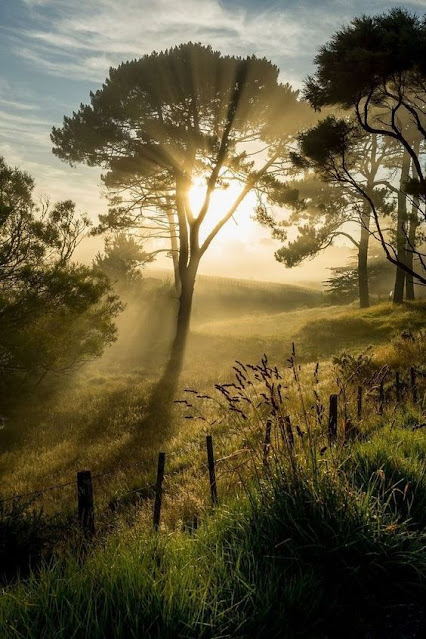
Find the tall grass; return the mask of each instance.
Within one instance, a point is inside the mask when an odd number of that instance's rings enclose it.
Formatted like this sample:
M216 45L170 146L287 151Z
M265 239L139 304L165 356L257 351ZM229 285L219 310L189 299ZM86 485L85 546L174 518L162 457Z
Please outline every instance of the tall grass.
M386 390L388 402L381 416L377 410L377 383L391 348L398 366L408 365L395 355L406 343L387 340L372 357L357 354L301 367L294 350L282 371L264 357L257 366L236 362L234 379L210 392L194 371L188 372L169 432L138 431L148 387L120 379L119 387L108 378L99 384L100 394L91 385L66 392L61 412L53 404L41 418L42 431L29 433L27 444L12 446L3 459L4 481L10 491L18 483L21 490L54 476L62 466L72 473L83 463L99 471L117 462L127 468L95 495L96 506L102 514L97 541L83 554L79 552L79 537L71 535L75 545L63 543L42 562L2 591L0 599L0 637L36 639L64 638L281 637L386 637L421 636L420 624L426 619L422 594L426 575L425 505L426 428L415 428L424 422L423 393L415 406L406 392L403 405L396 407L391 389ZM149 468L132 471L131 462L150 458L158 449L160 435L168 453L162 530L156 536L152 531L151 495L136 489L154 478ZM214 435L220 506L212 513L209 502L204 442L206 432ZM327 433L328 394L339 393L340 423L353 423L345 438L342 428L335 444L330 444ZM381 319L372 308L369 321L399 328L399 314ZM356 388L361 383L366 393L362 420L356 418ZM424 346L420 333L414 347L410 339L409 365ZM265 457L266 422L271 421L271 440ZM200 524L196 531L184 524L197 514ZM125 481L135 497L123 499L121 492ZM29 527L37 550L37 519ZM57 431L58 416L68 435ZM285 417L290 416L291 437L286 425ZM77 396L84 400L76 412Z
M425 534L411 529L397 511L391 513L370 482L359 488L351 472L342 473L338 462L319 464L314 474L308 460L299 460L297 470L278 454L269 470L250 485L246 498L226 504L213 516L206 519L195 536L180 532L156 537L138 528L123 530L92 550L82 565L72 556L45 568L19 585L4 592L0 602L0 622L8 637L46 638L55 637L219 637L259 637L266 633L269 637L358 636L370 623L377 623L391 605L400 606L416 602L419 610L426 571Z
M7 637L45 638L212 637L361 637L373 628L389 633L417 632L424 610L422 595L426 576L426 536L424 530L425 481L425 441L422 429L411 430L420 407L390 408L372 428L366 417L362 432L349 441L327 442L326 425L312 402L322 398L319 390L306 389L294 351L289 360L289 377L285 377L264 358L258 366L236 365L234 383L218 386L219 404L214 402L216 413L228 418L226 432L232 422L246 453L245 464L233 461L240 488L228 497L221 484L221 506L213 515L204 509L198 531L186 532L170 524L159 535L149 532L146 520L133 520L129 527L124 520L111 534L100 538L86 556L78 558L70 549L18 584L5 589L0 600L0 623ZM289 406L300 406L292 416L293 437L281 429L281 419ZM184 400L184 411L195 408L196 398L208 405L212 400L188 388L191 401ZM263 440L265 419L273 419L271 443L266 459ZM318 367L308 373L317 377L316 386L321 391ZM399 468L399 476L388 472L388 468ZM395 611L404 611L402 623ZM384 425L392 418L392 428Z

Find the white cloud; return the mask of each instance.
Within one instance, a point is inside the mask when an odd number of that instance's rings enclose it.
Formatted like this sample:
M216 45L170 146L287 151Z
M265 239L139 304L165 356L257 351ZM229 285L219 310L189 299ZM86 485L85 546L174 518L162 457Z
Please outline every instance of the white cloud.
M1 105L7 108L11 108L15 110L22 111L26 111L39 110L39 106L35 104L27 104L17 101L0 98L0 105Z
M208 43L224 52L245 55L253 53L275 57L296 58L309 40L309 32L318 31L318 22L307 22L282 9L248 11L238 7L226 8L217 0L125 0L118 2L111 0L76 0L72 3L59 0L26 0L27 7L38 24L37 28L15 32L15 53L52 74L83 79L102 81L111 64L118 64L121 60L139 56L154 50L159 50L190 40ZM41 4L44 9L43 16L40 10Z
M0 126L6 122L20 124L25 125L27 124L32 125L36 125L40 126L49 125L48 121L33 117L18 115L1 110L0 111Z
M300 58L311 59L318 47L333 31L352 18L354 14L368 11L368 4L365 0L355 3L344 0L330 0L326 2L279 2L267 8L260 2L249 10L236 3L224 4L218 0L98 0L24 0L29 14L34 20L35 28L15 30L15 53L53 75L102 82L110 66L135 57L191 40L208 43L226 53L245 55L253 53L271 58L275 62L280 62L283 79L293 81L299 85L301 81ZM377 0L375 11L384 10L392 6L385 0ZM426 0L416 0L418 6L426 4Z

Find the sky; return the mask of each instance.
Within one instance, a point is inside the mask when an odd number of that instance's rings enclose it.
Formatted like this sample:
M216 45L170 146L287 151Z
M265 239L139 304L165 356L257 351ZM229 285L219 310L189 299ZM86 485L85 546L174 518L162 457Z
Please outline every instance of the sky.
M89 102L89 92L99 88L107 75L109 68L123 61L189 41L211 45L225 54L265 56L280 68L280 79L300 89L307 75L314 70L313 59L317 50L335 31L358 15L381 13L395 6L401 6L419 14L426 13L426 0L398 3L381 0L221 0L0 0L0 153L8 163L26 169L36 180L38 194L48 195L52 201L72 198L79 210L87 212L93 219L107 208L101 193L100 170L79 165L73 168L53 156L49 137L52 126L60 126L64 115L71 115L81 104ZM341 263L349 253L346 246L337 247L300 267L288 270L274 260L274 252L279 246L264 229L259 229L254 221L240 225L240 233L232 232L217 238L200 269L203 273L288 282L327 278L327 267ZM94 250L102 247L98 238L83 246L81 257L86 260Z

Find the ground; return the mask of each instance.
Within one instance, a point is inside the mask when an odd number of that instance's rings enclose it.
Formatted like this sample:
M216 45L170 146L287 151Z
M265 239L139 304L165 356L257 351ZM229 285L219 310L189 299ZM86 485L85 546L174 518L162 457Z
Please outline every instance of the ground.
M159 370L104 358L66 379L31 391L18 406L11 407L3 434L3 453L0 459L3 498L61 484L70 484L27 499L32 509L42 507L47 536L52 534L51 516L59 512L72 521L75 510L75 472L87 468L94 474L98 543L81 572L71 558L62 564L69 551L58 533L60 562L7 591L0 605L0 613L11 637L65 637L72 627L80 628L74 636L89 637L170 636L178 623L180 636L286 636L337 637L350 613L348 606L352 599L363 601L357 636L420 637L423 612L417 601L426 563L423 549L426 445L422 400L412 403L407 370L424 364L425 341L421 331L426 313L426 303L418 302L396 307L386 303L364 310L348 307L315 306L261 314L262 305L243 316L228 313L227 319L195 315L186 364L171 422L166 428L147 422L147 403ZM290 415L297 454L294 458L282 444L278 422L272 426L271 460L265 468L264 425L279 384L283 385L281 409ZM161 535L152 537L152 500L158 450L167 451ZM205 434L212 433L217 461L219 511L212 517L205 449ZM330 449L327 438L328 396L340 393L338 446ZM395 405L394 370L399 368L406 387L403 407ZM357 420L356 391L362 375L371 382L365 388L363 417ZM386 405L381 416L378 410L378 388L383 371ZM42 601L59 602L46 605L47 630L41 630ZM344 445L343 425L348 416L353 426ZM388 621L377 627L375 607ZM213 388L228 381L236 384L231 390ZM133 624L118 611L131 610ZM318 427L318 410L324 410L323 426ZM90 617L82 611L89 606L98 611ZM109 605L118 596L117 613ZM274 367L278 366L284 379L275 376ZM278 592L282 609L276 614ZM324 576L335 572L335 583ZM134 600L134 588L144 593ZM50 553L49 539L41 539ZM198 520L199 532L190 534ZM266 352L269 362L259 363ZM190 572L194 561L200 570Z

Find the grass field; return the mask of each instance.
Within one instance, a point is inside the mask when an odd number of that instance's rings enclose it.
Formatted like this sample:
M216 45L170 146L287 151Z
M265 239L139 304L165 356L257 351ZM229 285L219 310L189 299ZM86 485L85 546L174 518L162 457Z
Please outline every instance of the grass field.
M98 472L122 464L154 458L160 448L168 445L180 449L196 429L196 424L182 418L182 411L177 406L174 419L167 432L160 433L144 422L149 395L158 374L157 370L129 368L122 364L115 367L98 362L64 380L57 386L37 388L10 412L6 427L2 432L3 452L0 461L3 494L26 492L73 476L74 471L86 467ZM422 325L426 310L426 303L415 303L395 310L389 303L361 311L353 308L331 307L315 308L263 316L258 315L232 320L195 324L188 348L187 364L182 376L181 389L188 386L209 393L216 383L223 383L229 380L235 360L257 363L265 352L273 364L283 366L290 354L292 341L296 343L299 360L307 363L316 361L318 353L309 350L317 341L328 357L321 357L325 367L329 366L329 357L345 350L361 352L369 345L374 346L378 365L387 362L393 365L406 355L409 363L421 365L424 361L424 351L415 344L409 349L410 345L397 339L404 329L418 330Z
M351 307L317 307L262 314L259 309L224 319L195 316L178 398L189 402L175 405L170 425L160 430L146 419L149 395L160 370L107 357L58 383L36 388L10 411L2 436L0 464L3 497L70 481L71 485L2 509L0 523L6 534L1 550L3 566L13 550L21 557L22 581L14 583L12 564L8 574L12 581L0 598L0 626L6 629L5 637L257 637L265 634L272 637L420 637L425 619L421 594L425 578L426 430L412 428L424 422L423 381L419 401L414 405L407 390L403 406L396 407L391 382L385 387L387 402L383 415L377 412L377 374L387 365L399 369L407 382L407 367L425 365L424 301L395 308L386 303L361 311ZM82 541L73 525L75 506L75 472L87 467L96 473L116 471L94 481L98 539L83 561L76 551ZM265 352L269 355L268 371L278 364L284 379L272 382L261 366L253 372L253 387L235 389L245 395L243 417L214 385L234 381L233 360L257 364ZM294 452L280 438L276 413L268 467L262 462L265 425L279 383L283 384L278 414L288 414L303 435L297 437ZM161 534L152 534L152 485L159 449L167 452L165 492ZM338 445L329 448L325 428L329 393L340 393L340 429L346 416L355 426L344 446L340 430ZM212 515L205 458L205 433L213 433L218 473L219 510ZM370 359L352 370L330 360L345 351L355 359L371 345ZM356 390L359 382L365 384L365 410L361 423L356 416ZM199 399L183 389L194 389L215 399ZM318 404L325 408L323 427L318 424ZM195 516L201 523L198 532L191 532ZM26 572L31 556L35 573ZM296 345L296 361L291 358L293 341Z

